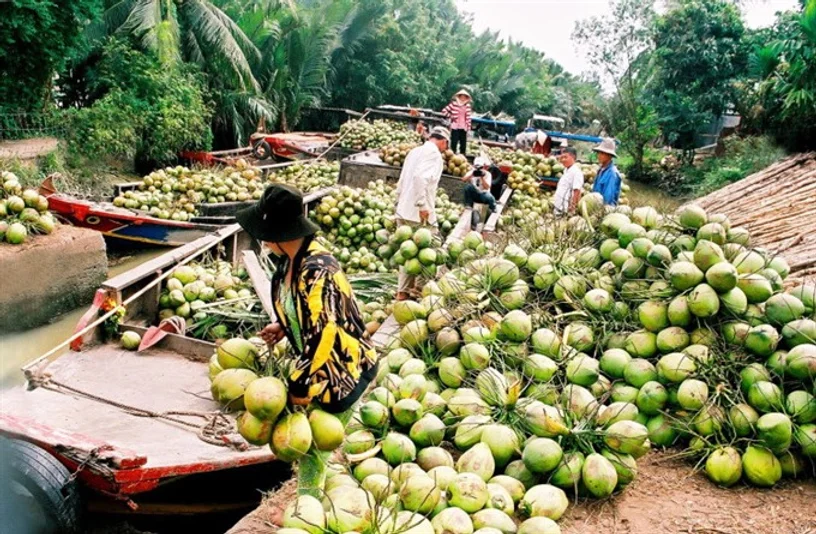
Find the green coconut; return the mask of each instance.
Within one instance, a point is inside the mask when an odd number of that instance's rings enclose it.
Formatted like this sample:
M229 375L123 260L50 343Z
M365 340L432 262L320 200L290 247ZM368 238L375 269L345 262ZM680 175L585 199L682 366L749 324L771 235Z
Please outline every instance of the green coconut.
M788 323L783 328L781 333L786 345L790 348L805 344L816 342L816 321L809 319L799 319Z
M594 453L587 456L582 467L582 480L589 493L598 498L605 498L611 495L614 491L618 483L617 471L610 460L598 453Z
M715 265L726 261L725 256L721 248L717 243L707 240L699 240L699 237L693 253L694 263L702 272L706 272Z
M416 458L416 446L412 440L406 435L395 432L389 432L381 444L382 446L382 452L384 457L388 463L394 466L407 462L413 462Z
M732 427L739 437L746 437L753 434L756 423L760 416L755 409L747 404L741 403L733 406L729 409L728 417Z
M696 235L698 242L701 240L706 240L714 243L718 245L722 245L726 243L727 237L726 229L723 225L716 222L709 222L699 229Z
M708 478L716 484L725 487L729 487L736 483L742 476L742 459L738 451L732 447L720 447L710 454L706 461L705 467Z
M567 508L569 503L565 492L559 488L549 484L542 484L531 487L525 494L519 504L519 508L526 516L533 517L546 517L555 521L561 518Z
M692 315L688 306L688 298L684 295L676 297L669 303L667 310L667 315L672 326L686 327L691 324Z
M447 488L448 500L450 506L459 508L468 513L474 513L482 509L487 502L489 496L486 482L479 475L468 472L459 474Z
M782 477L781 465L775 455L768 448L753 446L748 446L742 456L742 461L743 471L746 478L751 484L761 487L770 487L776 484Z
M258 349L253 343L243 338L231 338L220 344L216 350L220 366L225 369L236 368L241 368L250 369L255 367L255 363L258 356Z
M771 324L781 326L798 319L804 315L805 311L805 307L801 300L792 295L784 293L780 293L770 297L765 303L765 316Z
M766 413L776 411L782 408L784 399L781 389L775 384L768 381L761 380L756 382L749 387L747 396L749 404L760 412Z
M522 457L525 467L534 473L539 474L547 473L555 469L560 463L563 457L563 451L556 441L548 438L533 438L525 445Z
M628 384L634 387L639 388L646 383L657 379L658 375L657 369L652 363L645 359L641 358L633 358L624 369L624 378Z
M639 358L645 358L653 356L657 353L657 338L655 334L646 330L640 330L632 333L627 336L624 346L624 348L631 356Z
M416 445L421 448L439 445L444 440L446 427L442 420L435 415L427 413L410 427L409 435Z
M778 345L780 338L779 334L773 326L769 325L760 325L751 328L745 337L745 348L754 354L767 357L773 353Z
M668 273L669 279L673 287L680 291L684 291L693 287L702 282L705 276L703 272L693 263L685 261L676 261L670 267Z
M273 451L278 459L290 463L300 458L306 454L312 446L313 438L311 428L307 416L301 412L288 414L281 418L276 424L272 434L271 445Z
M786 361L786 370L789 375L799 380L806 380L816 378L816 345L808 343L795 346L789 352Z
M811 394L804 390L796 390L787 395L785 403L786 412L791 416L796 423L802 424L811 423L816 421L816 398Z
M689 309L692 314L700 318L707 318L716 315L719 310L720 304L719 298L715 290L707 284L701 283L692 290L688 297L688 301Z
M764 302L772 296L773 292L773 288L770 282L765 278L758 274L742 274L737 283L737 287L744 293L749 303L755 304Z
M793 424L790 418L786 414L775 412L763 414L756 423L757 435L761 444L775 453L779 453L788 449L792 443L793 431Z

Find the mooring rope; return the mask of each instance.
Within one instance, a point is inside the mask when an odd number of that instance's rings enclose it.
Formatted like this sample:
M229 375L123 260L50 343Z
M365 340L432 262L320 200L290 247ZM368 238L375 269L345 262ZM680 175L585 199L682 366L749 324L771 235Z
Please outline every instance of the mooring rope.
M47 373L35 372L28 372L27 376L30 390L39 387L60 393L66 391L97 402L115 407L131 415L166 420L195 430L200 440L213 445L230 447L235 450L243 451L248 449L248 444L242 439L236 435L232 421L223 413L219 411L183 411L175 410L159 412L132 406L91 393L57 381ZM180 417L194 417L206 420L202 423L193 423Z

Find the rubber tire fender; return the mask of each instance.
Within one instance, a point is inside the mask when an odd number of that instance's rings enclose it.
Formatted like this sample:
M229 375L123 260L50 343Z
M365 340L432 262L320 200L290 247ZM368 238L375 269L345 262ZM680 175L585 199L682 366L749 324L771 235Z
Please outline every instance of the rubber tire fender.
M267 141L262 140L254 145L253 150L253 154L257 159L262 160L270 159L272 156L272 151L271 147Z
M22 486L32 494L45 514L50 527L56 532L65 533L75 533L80 531L82 508L79 482L71 477L70 471L53 456L42 448L25 441L0 437L0 483L4 486L13 480Z

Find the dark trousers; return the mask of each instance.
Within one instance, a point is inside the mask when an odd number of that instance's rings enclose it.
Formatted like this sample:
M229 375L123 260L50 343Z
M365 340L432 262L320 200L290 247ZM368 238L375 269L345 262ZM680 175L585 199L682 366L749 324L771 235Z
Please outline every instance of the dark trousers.
M481 191L475 187L472 183L468 183L465 187L463 192L464 194L464 205L471 208L476 203L487 204L491 212L495 211L496 201L492 194L486 191Z
M466 154L467 131L463 129L452 129L451 132L451 150L455 153ZM460 147L460 150L457 150L457 143Z

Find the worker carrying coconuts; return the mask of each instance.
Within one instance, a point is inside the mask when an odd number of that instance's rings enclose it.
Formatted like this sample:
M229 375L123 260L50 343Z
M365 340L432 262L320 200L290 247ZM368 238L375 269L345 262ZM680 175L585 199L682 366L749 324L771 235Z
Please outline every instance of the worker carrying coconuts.
M418 225L425 224L435 226L437 221L435 206L437 191L444 165L442 154L449 147L450 135L445 127L434 127L431 131L428 140L422 145L411 150L405 158L396 190L397 194L397 206L395 212L398 224ZM398 277L397 300L407 300L412 292L417 292L416 277L408 274L402 266Z
M462 89L454 95L452 100L441 112L450 120L450 136L451 148L454 153L466 155L467 139L467 134L471 127L471 118L472 112L471 103L472 99L470 94L466 90Z
M236 220L252 237L262 242L277 265L271 284L272 299L277 319L257 334L270 345L286 337L297 355L295 366L289 377L290 404L307 405L314 400L326 411L337 413L350 410L377 372L377 354L369 340L361 314L348 281L338 262L314 237L318 227L303 214L303 195L296 188L275 183L266 188L262 197L256 204L237 213Z
M577 162L577 154L575 148L571 147L566 147L562 152L559 158L560 163L564 166L565 170L563 174L558 181L554 198L554 211L556 215L562 216L574 213L581 196L584 180L583 173L580 166Z
M535 131L524 132L516 136L515 141L516 149L529 151L535 154L540 154L545 156L549 156L552 150L552 139L544 132L540 130Z
M616 148L614 140L610 138L604 138L600 144L592 149L596 152L600 166L594 181L593 188L593 192L598 192L603 196L605 205L617 205L619 200L621 188L621 176L615 165L613 160L616 156Z

